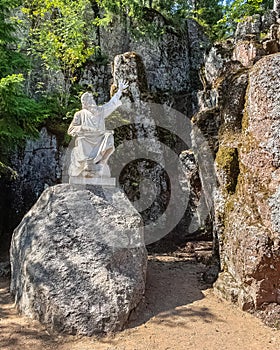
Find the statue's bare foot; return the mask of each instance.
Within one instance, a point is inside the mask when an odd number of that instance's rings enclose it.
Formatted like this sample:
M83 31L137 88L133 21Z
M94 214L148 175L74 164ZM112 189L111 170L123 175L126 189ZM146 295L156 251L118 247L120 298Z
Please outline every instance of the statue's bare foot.
M83 174L84 177L89 178L93 178L95 174L89 171L84 171Z

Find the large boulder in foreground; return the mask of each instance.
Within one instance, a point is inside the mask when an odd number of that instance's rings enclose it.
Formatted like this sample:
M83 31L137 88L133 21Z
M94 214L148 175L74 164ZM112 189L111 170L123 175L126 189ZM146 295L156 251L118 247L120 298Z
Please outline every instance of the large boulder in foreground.
M24 218L14 232L11 247L11 267L12 271L11 290L19 310L25 315L37 319L50 328L57 331L90 336L120 330L125 326L131 311L139 302L144 295L147 259L141 218L121 190L117 189L105 189L99 186L75 186L64 184L46 189L37 202Z
M227 134L223 144L219 149L216 160L220 185L220 193L224 199L224 211L216 213L216 224L222 225L223 229L219 231L219 240L221 264L222 271L214 287L218 294L230 300L238 303L243 309L256 310L269 310L270 314L278 312L280 301L280 139L279 135L280 127L280 53L262 58L251 70L249 76L249 87L247 93L247 101L242 123L242 134Z

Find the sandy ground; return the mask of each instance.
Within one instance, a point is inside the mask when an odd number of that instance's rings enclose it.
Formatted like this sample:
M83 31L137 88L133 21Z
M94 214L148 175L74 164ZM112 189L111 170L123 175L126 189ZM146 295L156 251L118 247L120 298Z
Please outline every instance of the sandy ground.
M9 294L9 280L0 279L0 350L33 350L45 349L68 350L149 350L157 349L164 350L250 350L280 350L280 332L264 326L260 320L230 304L217 298L213 293L212 289L203 284L201 277L205 269L204 265L193 260L164 256L154 256L149 260L146 296L141 306L131 315L131 319L127 329L115 335L111 335L101 339L72 336L63 336L49 333L46 329L37 322L18 315L15 309Z

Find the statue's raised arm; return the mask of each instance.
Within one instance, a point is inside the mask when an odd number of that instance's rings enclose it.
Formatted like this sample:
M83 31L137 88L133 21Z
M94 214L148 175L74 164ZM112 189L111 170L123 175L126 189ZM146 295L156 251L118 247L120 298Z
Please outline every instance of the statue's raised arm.
M103 109L104 113L104 118L106 118L118 107L122 104L121 100L120 99L124 90L128 88L128 83L123 80L120 79L119 82L118 86L118 90L114 95L109 102L105 103L101 108Z

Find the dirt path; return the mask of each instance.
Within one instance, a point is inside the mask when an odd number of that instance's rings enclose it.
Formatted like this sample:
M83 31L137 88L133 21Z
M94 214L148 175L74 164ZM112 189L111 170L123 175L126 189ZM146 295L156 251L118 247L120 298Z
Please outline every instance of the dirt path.
M158 256L150 259L149 264L146 296L145 301L132 315L129 328L119 334L101 339L66 336L59 336L49 333L37 322L18 315L14 308L8 292L8 280L0 280L0 350L37 350L41 349L70 350L196 350L276 350L280 349L280 332L266 327L259 320L224 301L219 300L213 293L211 289L206 289L200 279L205 267L201 264L165 256Z

